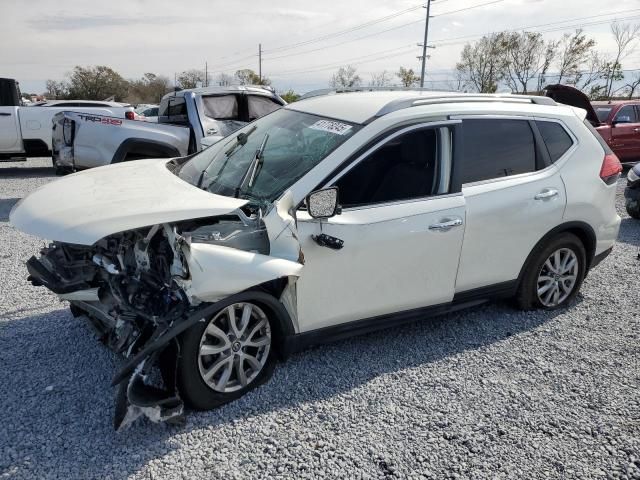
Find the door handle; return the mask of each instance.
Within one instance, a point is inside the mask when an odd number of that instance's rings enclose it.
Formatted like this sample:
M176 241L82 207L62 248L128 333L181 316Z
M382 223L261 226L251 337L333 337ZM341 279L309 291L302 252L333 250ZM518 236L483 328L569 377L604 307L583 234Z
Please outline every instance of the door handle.
M558 190L552 188L548 188L543 190L539 193L535 195L534 199L537 200L546 200L554 197L558 195Z
M0 116L11 116L11 113L4 112L0 112Z
M634 128L633 131L636 132L640 132L640 128Z
M461 218L455 218L453 219L446 219L438 223L433 224L428 227L430 231L439 231L444 232L448 231L453 228L463 225L463 222Z

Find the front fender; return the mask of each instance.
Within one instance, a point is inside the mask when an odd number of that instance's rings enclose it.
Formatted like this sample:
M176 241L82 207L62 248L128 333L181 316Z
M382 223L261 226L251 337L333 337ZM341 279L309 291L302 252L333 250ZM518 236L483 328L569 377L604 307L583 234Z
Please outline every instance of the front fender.
M287 277L299 278L303 265L297 262L223 246L201 243L192 243L183 246L182 250L190 273L189 279L181 281L183 290L192 302L215 302L225 297L245 290L256 285L280 278Z

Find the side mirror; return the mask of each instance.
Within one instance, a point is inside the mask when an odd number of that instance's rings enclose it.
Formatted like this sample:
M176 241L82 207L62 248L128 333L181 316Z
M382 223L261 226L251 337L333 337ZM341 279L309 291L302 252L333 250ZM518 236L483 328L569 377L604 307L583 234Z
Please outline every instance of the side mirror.
M306 198L306 203L309 214L312 218L329 218L340 213L340 209L338 201L338 187L330 187L310 193Z

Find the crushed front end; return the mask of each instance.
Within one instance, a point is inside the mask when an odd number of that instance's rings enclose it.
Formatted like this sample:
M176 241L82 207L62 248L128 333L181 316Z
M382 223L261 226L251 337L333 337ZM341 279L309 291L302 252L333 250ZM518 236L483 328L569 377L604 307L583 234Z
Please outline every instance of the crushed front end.
M175 224L163 224L110 235L89 246L54 242L42 250L39 258L33 257L26 263L32 285L46 287L70 303L74 316L86 315L104 344L128 360L114 379L114 385L119 385L114 422L115 429L123 428L142 414L154 421L180 421L183 414L183 404L176 386L176 362L179 352L179 334L201 319L204 311L226 296L226 292L213 296L194 297L188 257L192 246L213 246L225 249L238 249L249 255L269 255L269 241L264 223L257 215L247 216L241 213L237 215L186 221ZM219 277L211 280L219 285L225 281ZM206 287L198 285L197 292L206 291Z

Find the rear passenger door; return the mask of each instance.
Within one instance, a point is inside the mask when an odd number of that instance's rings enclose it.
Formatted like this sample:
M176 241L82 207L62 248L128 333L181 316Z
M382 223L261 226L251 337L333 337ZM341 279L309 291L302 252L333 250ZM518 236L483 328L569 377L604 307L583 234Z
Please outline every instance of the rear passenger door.
M612 134L611 147L619 158L623 161L628 161L640 159L640 116L637 108L633 105L624 105L615 115L612 124Z
M566 200L565 189L558 170L553 164L550 149L555 160L562 158L575 142L562 125L556 122L535 122L530 117L464 117L460 136L456 141L457 153L454 160L454 182L460 184L466 203L466 227L455 294L489 286L509 286L506 282L516 280L527 257L541 237L562 221ZM542 141L542 130L548 138L549 147Z

